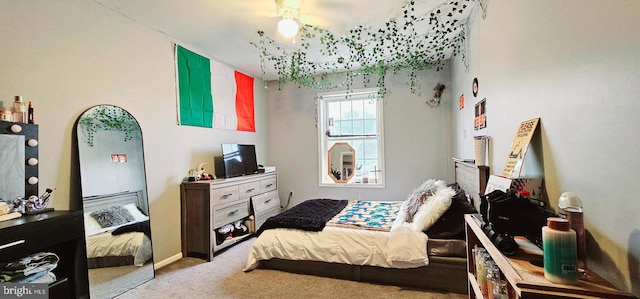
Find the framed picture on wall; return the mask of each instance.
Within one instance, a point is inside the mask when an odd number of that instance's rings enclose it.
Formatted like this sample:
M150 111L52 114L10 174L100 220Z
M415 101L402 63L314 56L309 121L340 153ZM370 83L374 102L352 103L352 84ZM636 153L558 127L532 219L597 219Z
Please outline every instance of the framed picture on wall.
M487 123L486 116L486 98L485 98L479 102L475 105L475 114L474 129L477 130L481 129L486 128Z

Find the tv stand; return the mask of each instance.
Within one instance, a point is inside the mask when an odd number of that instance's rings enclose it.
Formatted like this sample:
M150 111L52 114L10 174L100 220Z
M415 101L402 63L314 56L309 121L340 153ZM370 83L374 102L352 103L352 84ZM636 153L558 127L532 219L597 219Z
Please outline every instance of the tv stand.
M188 256L201 258L211 261L215 252L235 244L252 236L255 231L256 219L262 221L267 215L280 213L280 203L277 191L277 172L247 175L230 178L190 182L183 182L181 186L182 252L184 258ZM248 222L249 234L217 241L216 229L237 221ZM274 209L273 205L278 208Z

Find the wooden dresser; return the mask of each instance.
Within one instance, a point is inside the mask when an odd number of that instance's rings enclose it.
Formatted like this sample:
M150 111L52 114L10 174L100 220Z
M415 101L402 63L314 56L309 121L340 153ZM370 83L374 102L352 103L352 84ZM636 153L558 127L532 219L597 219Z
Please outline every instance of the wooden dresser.
M49 298L88 298L88 277L86 265L86 255L83 216L82 211L53 211L34 215L24 215L19 218L0 222L0 262L11 262L34 253L43 252L53 252L59 257L59 262L53 272L58 280L49 285Z
M256 224L248 226L254 228L249 234L222 240L217 240L216 229L240 220L254 223L256 218L264 222L264 216L274 212L273 205L278 208L276 214L279 213L280 204L277 189L277 173L272 173L257 174L226 179L218 179L210 181L182 182L181 186L182 252L184 258L188 256L202 258L208 261L212 259L215 252L232 245L249 237L255 232Z
M544 270L542 266L536 266L541 264L542 258L541 250L524 238L516 237L516 240L520 246L519 252L515 256L506 257L493 244L483 231L480 222L472 214L465 215L467 242L467 258L469 298L483 298L475 273L475 265L472 256L472 249L476 246L485 248L489 254L499 267L503 277L506 281L512 294L511 298L637 298L633 294L621 291L592 271L587 270L587 274L581 277L577 285L572 285L553 283L544 278Z

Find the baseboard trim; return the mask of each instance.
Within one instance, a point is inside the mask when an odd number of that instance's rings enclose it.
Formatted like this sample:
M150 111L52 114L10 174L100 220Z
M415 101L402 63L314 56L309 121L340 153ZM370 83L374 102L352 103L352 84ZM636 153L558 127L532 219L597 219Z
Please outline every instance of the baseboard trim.
M183 257L181 252L176 254L168 258L163 260L156 263L154 263L154 269L157 270L170 264L181 259Z

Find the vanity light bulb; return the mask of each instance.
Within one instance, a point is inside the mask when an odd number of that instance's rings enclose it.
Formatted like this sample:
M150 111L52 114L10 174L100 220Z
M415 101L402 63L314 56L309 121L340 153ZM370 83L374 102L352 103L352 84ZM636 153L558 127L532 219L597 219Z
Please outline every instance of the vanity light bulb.
M28 182L30 185L34 185L38 183L38 178L36 177L30 177L28 178Z
M29 139L27 142L28 146L33 147L37 146L38 145L38 141L35 139Z
M38 164L38 159L34 158L29 158L27 161L27 162L30 166L34 166Z
M18 133L22 131L22 127L19 125L15 124L11 126L11 131L14 133Z

